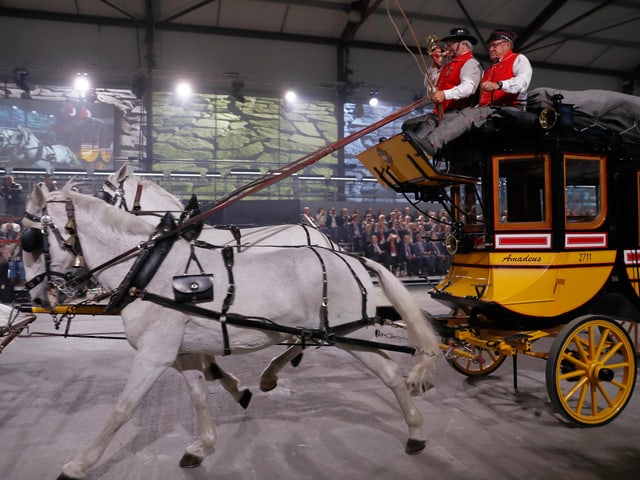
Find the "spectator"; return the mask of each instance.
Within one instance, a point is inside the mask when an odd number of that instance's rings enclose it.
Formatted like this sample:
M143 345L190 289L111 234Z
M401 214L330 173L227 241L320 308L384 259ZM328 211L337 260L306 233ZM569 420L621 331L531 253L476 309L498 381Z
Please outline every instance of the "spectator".
M337 242L338 240L338 224L336 211L335 207L331 207L327 216L327 227L329 235L331 239Z
M418 261L416 252L416 248L412 241L410 234L405 234L402 239L402 243L399 252L400 264L402 268L402 273L406 276L411 276L417 274L418 268Z
M57 181L53 180L51 176L47 174L44 177L42 184L46 187L49 192L53 191L58 190Z
M5 178L5 183L0 193L1 196L5 199L6 205L6 210L7 214L17 219L21 218L24 208L22 197L22 190L23 188L21 184L16 183L13 176L10 175Z
M388 255L384 248L379 244L379 237L375 234L371 234L371 240L365 251L365 256L383 265L388 266Z
M400 244L398 235L394 233L389 233L388 237L387 235L386 247L388 262L388 268L397 276L399 276L400 260Z
M25 272L22 257L22 250L20 242L20 234L21 228L18 223L8 223L2 226L7 228L5 234L7 240L12 241L12 243L8 243L5 252L5 254L8 259L8 279L15 285L23 285L25 280Z
M360 222L360 217L359 213L354 213L348 226L348 235L349 241L351 245L351 251L355 253L361 252L363 247L362 240L362 232Z
M348 243L348 225L350 222L350 217L349 212L347 208L342 208L341 215L336 219L338 226L338 241L342 243Z
M428 245L428 255L426 261L429 275L444 275L450 266L450 258L443 243L439 238L437 234L433 233L431 237L431 240Z

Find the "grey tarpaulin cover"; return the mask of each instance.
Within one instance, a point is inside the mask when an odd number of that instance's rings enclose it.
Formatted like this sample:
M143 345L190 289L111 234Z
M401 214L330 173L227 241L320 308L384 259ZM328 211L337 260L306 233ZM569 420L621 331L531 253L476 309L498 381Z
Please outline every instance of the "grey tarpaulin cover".
M553 96L558 94L563 96L562 103L572 105L574 113L574 125L577 130L602 127L620 134L623 141L629 143L640 143L640 97L606 90L596 90L570 91L543 87L529 91L530 108L541 108L553 105Z

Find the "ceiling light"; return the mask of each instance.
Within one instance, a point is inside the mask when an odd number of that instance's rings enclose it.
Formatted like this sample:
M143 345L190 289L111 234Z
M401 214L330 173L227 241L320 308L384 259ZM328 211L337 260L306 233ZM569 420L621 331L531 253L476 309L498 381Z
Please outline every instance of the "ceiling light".
M87 93L91 87L91 83L87 73L77 73L74 82L74 90L78 92L81 97L85 97Z
M191 96L192 92L192 87L190 83L186 81L182 80L177 83L175 88L175 92L177 96L180 100L187 100Z
M296 92L292 90L288 90L285 94L285 100L290 103L295 102L297 98L297 96Z

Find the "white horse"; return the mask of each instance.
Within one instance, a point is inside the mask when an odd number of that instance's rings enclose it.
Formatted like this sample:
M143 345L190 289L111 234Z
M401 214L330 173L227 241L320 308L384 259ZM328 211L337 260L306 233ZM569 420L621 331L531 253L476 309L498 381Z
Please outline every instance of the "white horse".
M152 214L170 212L178 215L184 210L184 205L180 200L157 184L134 175L129 166L125 164L111 175L107 179L100 189L99 195L108 202L135 213L134 206L141 212L141 216L154 225L158 223L158 217ZM254 247L278 246L318 245L341 251L341 247L315 227L302 224L282 224L275 225L245 228L240 229L242 250L250 250ZM200 238L213 244L220 245L234 245L236 241L232 233L227 229L214 228L206 226Z
M137 351L129 378L102 431L86 450L64 466L59 479L80 479L99 460L118 429L128 420L162 372L180 360L183 355L197 353L211 356L223 354L226 342L232 354L251 352L276 344L292 333L267 327L294 328L308 332L327 333L330 327L343 327L350 331L356 330L352 322L371 320L376 309L369 296L374 290L368 268L378 274L383 290L406 323L409 343L415 347L417 362L404 380L398 365L373 343L353 345L336 341L335 346L349 352L380 378L395 395L408 428L407 453L416 453L424 449L426 437L423 428L423 418L411 398L411 392L424 391L426 379L439 351L438 338L410 294L398 279L382 266L367 259L360 259L319 247L298 248L266 249L260 254L237 254L232 266L218 251L207 250L198 256L204 270L215 275L213 301L203 305L212 312L222 313L228 304L228 344L224 339L220 322L179 309L171 311L157 303L136 299L124 307L121 313L128 341ZM73 251L77 254L80 246L88 268L103 267L95 276L105 288L116 290L136 260L122 255L114 263L114 252L128 252L130 248L148 240L154 229L151 225L98 199L65 189L45 194L42 189L35 189L24 219L23 247L26 251L24 261L29 279L55 272L63 276L73 270L74 256L61 242L62 232L55 227L66 225L72 210L75 227ZM199 433L197 440L187 448L180 463L182 467L198 467L207 452L214 446L216 438L204 382L193 380L189 385L197 414ZM178 238L144 291L167 298L172 296L172 277L181 273L190 254L190 243ZM32 302L46 306L51 304L44 281L30 290ZM260 328L234 325L232 318L254 320ZM44 220L41 224L33 221L39 217Z
M104 200L139 216L155 226L163 213L170 212L177 217L183 211L184 205L178 198L157 184L143 179L133 173L129 165L125 164L107 178L97 195ZM271 247L313 245L325 247L333 250L342 251L341 247L315 227L303 224L284 224L278 225L245 228L239 229L241 249L245 253L251 252L258 253L266 247ZM290 347L278 357L274 358L261 374L260 387L261 391L269 391L277 387L278 373L289 361L296 367L302 358L302 346L297 344ZM199 238L215 245L235 245L239 243L229 229L222 229L205 225ZM251 396L250 390L234 391L233 386L239 384L238 378L217 366L217 377L227 384L234 398L246 409Z
M79 167L81 166L72 150L67 145L48 145L39 140L30 130L19 126L8 139L8 149L15 163L27 163L33 167L46 169L50 174L56 165L63 165L66 167Z

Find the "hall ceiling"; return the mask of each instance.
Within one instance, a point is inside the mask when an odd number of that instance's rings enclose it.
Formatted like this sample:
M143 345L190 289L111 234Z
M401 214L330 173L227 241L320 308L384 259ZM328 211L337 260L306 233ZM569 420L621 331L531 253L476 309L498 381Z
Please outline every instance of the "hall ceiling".
M408 46L415 47L417 37L421 43L427 34L445 35L454 26L467 26L481 41L475 52L482 58L487 53L483 42L495 27L506 27L520 34L517 47L529 57L534 66L598 74L613 74L624 79L638 79L640 73L640 0L453 0L449 1L417 0L165 0L0 0L0 15L17 18L47 19L63 22L115 25L210 34L279 39L285 41L340 45L383 50L404 50L400 37Z

